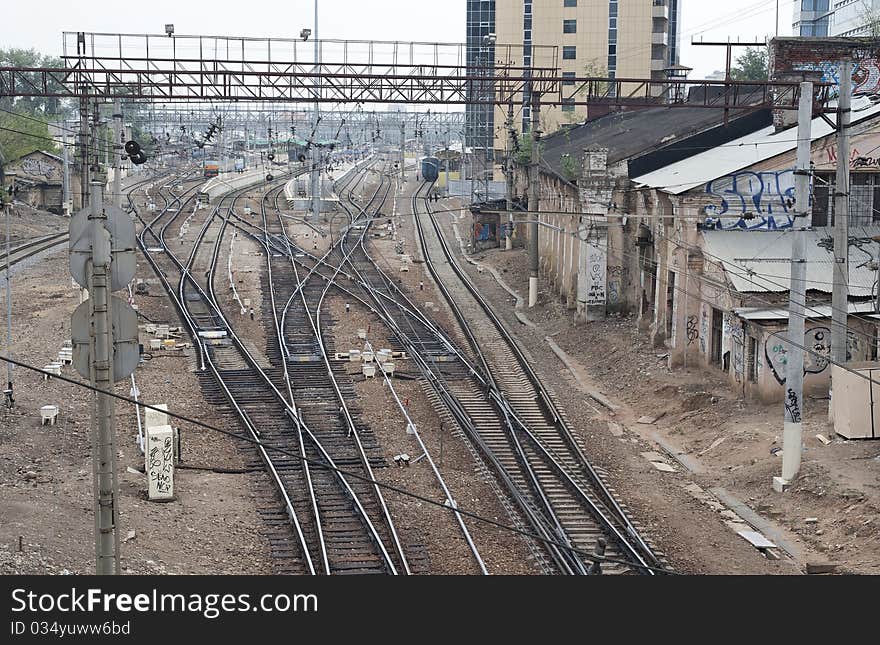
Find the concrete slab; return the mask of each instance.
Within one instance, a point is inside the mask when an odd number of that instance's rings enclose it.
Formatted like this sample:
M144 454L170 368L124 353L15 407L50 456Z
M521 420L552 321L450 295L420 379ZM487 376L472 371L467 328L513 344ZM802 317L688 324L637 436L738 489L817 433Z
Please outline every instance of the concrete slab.
M586 370L577 361L573 359L563 350L558 345L550 336L546 336L545 341L554 353L570 372L580 390L589 396L598 403L614 413L620 408L593 388ZM520 317L518 311L516 316Z
M776 545L762 534L755 531L746 530L744 531L738 531L739 535L751 543L756 549L776 548Z
M801 548L790 542L785 538L782 528L759 515L749 507L722 487L710 488L711 493L733 510L753 527L765 535L790 556L799 562L803 556Z
M666 459L664 456L656 452L650 451L652 452L641 452L640 455L644 458L649 461L658 461L662 462Z
M689 455L684 451L661 436L656 432L650 432L647 437L656 443L676 461L684 468L694 474L702 474L706 472L699 460Z
M664 462L652 461L651 464L658 470L662 472L677 472L675 468Z
M614 422L610 421L607 424L609 432L615 437L622 437L624 433L624 429L618 424Z

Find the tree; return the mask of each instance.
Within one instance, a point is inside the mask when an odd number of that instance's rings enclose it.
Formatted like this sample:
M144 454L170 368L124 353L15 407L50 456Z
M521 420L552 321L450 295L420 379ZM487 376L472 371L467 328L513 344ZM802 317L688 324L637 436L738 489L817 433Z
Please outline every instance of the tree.
M574 181L579 177L581 169L579 163L568 153L562 155L561 160L561 169L564 176L570 182Z
M860 12L859 17L863 25L864 36L868 36L872 38L876 38L880 37L880 9L874 7L874 3L867 0L863 0Z
M731 69L731 79L739 81L765 81L769 78L768 69L768 53L766 47L760 47L754 48L748 47L743 55L736 58L735 64Z
M2 97L0 101L0 107L7 109L14 107L19 111L31 114L56 115L70 110L64 101L57 98L39 97ZM43 55L33 49L28 50L16 48L10 49L0 49L0 66L18 67L22 68L45 67L62 68L64 63L58 58ZM36 86L40 86L40 77L36 74L30 74L31 80ZM50 90L54 81L50 80Z
M0 101L0 146L8 163L36 149L52 151L56 148L53 140L49 133L48 122L64 118L70 111L64 101L56 98L40 97L2 97ZM32 67L63 67L59 59L42 55L35 50L15 49L0 49L0 66L5 66L25 68ZM40 85L38 74L31 74L31 82L38 86Z
M48 127L44 122L35 120L27 114L0 111L0 150L6 158L7 162L11 162L37 149L52 151L56 148L54 142L50 135Z
M525 133L518 138L518 146L515 148L513 156L514 162L522 166L528 166L531 162L533 141L532 138L531 133ZM539 150L543 151L543 143L539 143Z

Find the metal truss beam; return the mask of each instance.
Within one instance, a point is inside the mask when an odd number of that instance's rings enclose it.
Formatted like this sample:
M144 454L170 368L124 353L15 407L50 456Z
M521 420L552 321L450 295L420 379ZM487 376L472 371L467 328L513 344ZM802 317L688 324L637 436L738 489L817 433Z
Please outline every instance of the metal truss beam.
M294 40L219 37L68 33L64 33L64 68L30 68L0 67L0 96L36 96L154 101L284 103L500 105L519 104L524 93L538 95L542 105L648 104L733 109L798 109L799 85L793 82L754 82L600 78L592 77L562 78L555 47L532 47L530 66L523 66L523 46L493 44L488 52L461 44L380 42L376 41L320 41L321 63L316 64L304 43ZM827 99L828 86L818 86L817 105Z

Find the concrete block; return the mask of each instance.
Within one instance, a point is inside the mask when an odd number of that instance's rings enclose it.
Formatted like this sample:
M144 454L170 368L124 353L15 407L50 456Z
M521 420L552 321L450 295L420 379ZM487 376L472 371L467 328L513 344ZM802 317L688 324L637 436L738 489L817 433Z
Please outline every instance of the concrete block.
M806 574L819 574L834 573L838 567L838 563L826 562L806 562Z
M49 424L54 426L58 415L58 407L55 405L45 405L40 408L41 418L41 425Z
M148 428L168 425L168 415L162 412L148 408L145 408L145 426ZM156 404L154 407L167 411L168 407L167 404Z
M161 425L147 428L146 433L145 465L148 478L148 498L153 501L166 501L174 498L174 469L173 454L174 432L170 425Z
M791 482L782 478L783 477L775 476L772 482L772 486L773 490L779 493L783 493L791 486Z

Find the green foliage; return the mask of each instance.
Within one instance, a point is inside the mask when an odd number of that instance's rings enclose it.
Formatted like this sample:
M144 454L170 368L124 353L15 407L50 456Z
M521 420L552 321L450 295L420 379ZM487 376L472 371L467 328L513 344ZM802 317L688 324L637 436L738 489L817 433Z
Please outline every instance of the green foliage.
M525 133L519 137L519 144L518 148L514 153L514 159L515 163L525 166L531 162L532 149L533 141L530 133Z
M731 69L731 76L733 80L742 81L766 81L768 78L768 52L766 47L760 47L754 48L748 47L743 55L736 58L735 64Z
M17 110L31 114L56 115L70 111L64 100L56 98L38 97L2 97L0 101L0 107L11 110L14 106ZM12 48L13 49L0 49L0 66L21 67L53 67L58 68L63 67L62 61L58 58L43 55L32 49L28 50ZM25 74L36 86L41 86L41 78L38 73ZM49 90L53 88L54 81L49 80Z
M0 148L8 163L13 161L37 149L43 149L51 152L55 149L55 145L49 133L48 125L25 117L31 115L25 115L16 109L16 113L0 112Z
M47 122L62 119L70 110L64 101L56 98L38 97L1 97L0 102L0 148L8 163L34 150L39 149L54 151L57 147L49 133ZM42 55L35 50L15 49L0 49L0 66L23 67L62 67L62 63L59 59ZM42 84L39 74L27 74L30 81L38 86Z
M568 181L574 181L579 177L581 168L577 161L569 154L564 154L561 158L561 169L564 176Z

